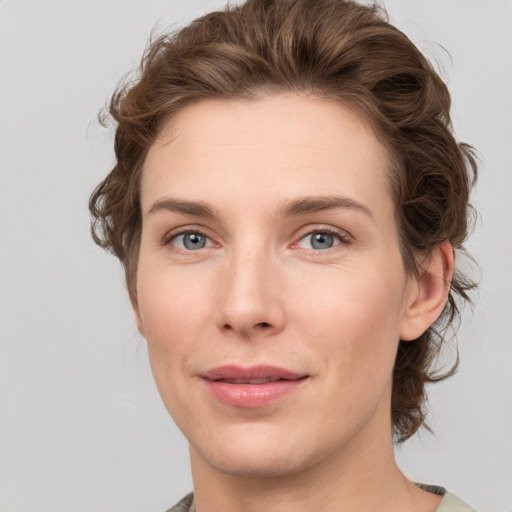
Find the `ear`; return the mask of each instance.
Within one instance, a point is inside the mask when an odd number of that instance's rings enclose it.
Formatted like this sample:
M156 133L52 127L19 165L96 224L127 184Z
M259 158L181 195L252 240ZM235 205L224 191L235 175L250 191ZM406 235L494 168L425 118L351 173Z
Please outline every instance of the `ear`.
M411 282L400 329L400 339L406 341L414 340L421 336L436 320L443 310L447 300L454 269L454 255L452 245L446 241L433 249L420 263L418 275L411 278Z
M140 334L145 338L145 331L144 327L140 313L136 299L132 299L131 302L133 313L134 313L135 321L137 328Z

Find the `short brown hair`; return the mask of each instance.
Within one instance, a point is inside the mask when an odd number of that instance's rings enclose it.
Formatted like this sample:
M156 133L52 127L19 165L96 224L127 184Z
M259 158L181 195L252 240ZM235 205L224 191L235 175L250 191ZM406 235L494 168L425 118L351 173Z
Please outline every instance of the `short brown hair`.
M467 237L470 212L469 196L477 170L472 148L456 141L451 131L449 91L444 83L421 53L403 33L388 23L386 14L378 6L365 6L346 0L248 0L245 4L205 15L176 33L162 36L150 42L143 57L138 78L132 83L119 87L111 99L109 112L117 124L115 139L116 166L91 195L92 232L95 241L115 254L124 265L130 298L136 304L136 273L142 224L139 198L142 167L147 153L163 123L190 103L209 98L253 98L269 92L297 91L340 102L351 107L364 116L387 147L393 164L391 180L404 265L408 272L418 272L415 254L426 253L447 239L459 253ZM445 330L459 315L456 297L469 301L468 290L476 286L458 270L452 280L448 301L440 318L422 336L411 342L400 341L394 371L392 402L392 420L397 441L407 439L425 422L425 384L445 378L454 373L456 364L442 375L434 368Z

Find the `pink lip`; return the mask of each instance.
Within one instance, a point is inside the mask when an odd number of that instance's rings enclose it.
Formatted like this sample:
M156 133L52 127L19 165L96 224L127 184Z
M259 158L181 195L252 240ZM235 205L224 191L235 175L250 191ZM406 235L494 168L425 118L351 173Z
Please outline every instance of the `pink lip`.
M294 391L304 383L308 376L299 374L279 367L262 365L246 368L231 365L210 369L201 375L204 379L208 390L214 398L227 405L249 408L265 406ZM258 383L240 382L228 382L232 380L239 381L260 380L263 379L272 379L271 382Z

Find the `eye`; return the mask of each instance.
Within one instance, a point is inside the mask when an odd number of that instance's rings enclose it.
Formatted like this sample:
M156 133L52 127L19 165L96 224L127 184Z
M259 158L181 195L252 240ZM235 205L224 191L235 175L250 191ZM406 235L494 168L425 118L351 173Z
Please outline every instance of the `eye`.
M297 246L304 249L325 250L329 249L338 245L345 241L342 236L326 231L314 231L301 238L297 244Z
M212 241L208 237L202 233L189 231L190 232L184 232L176 235L171 238L170 242L179 249L189 251L199 250L212 245Z

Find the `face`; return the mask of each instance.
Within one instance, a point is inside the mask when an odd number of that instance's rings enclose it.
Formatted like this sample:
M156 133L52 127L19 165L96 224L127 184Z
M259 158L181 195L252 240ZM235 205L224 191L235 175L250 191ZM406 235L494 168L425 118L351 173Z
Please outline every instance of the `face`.
M253 100L208 100L189 106L166 124L145 160L141 191L143 225L138 269L136 315L140 331L147 340L152 370L165 405L189 441L193 461L225 473L266 476L290 474L357 451L363 446L391 443L390 405L392 368L413 285L402 264L388 176L388 153L365 123L351 110L324 100L285 93Z

